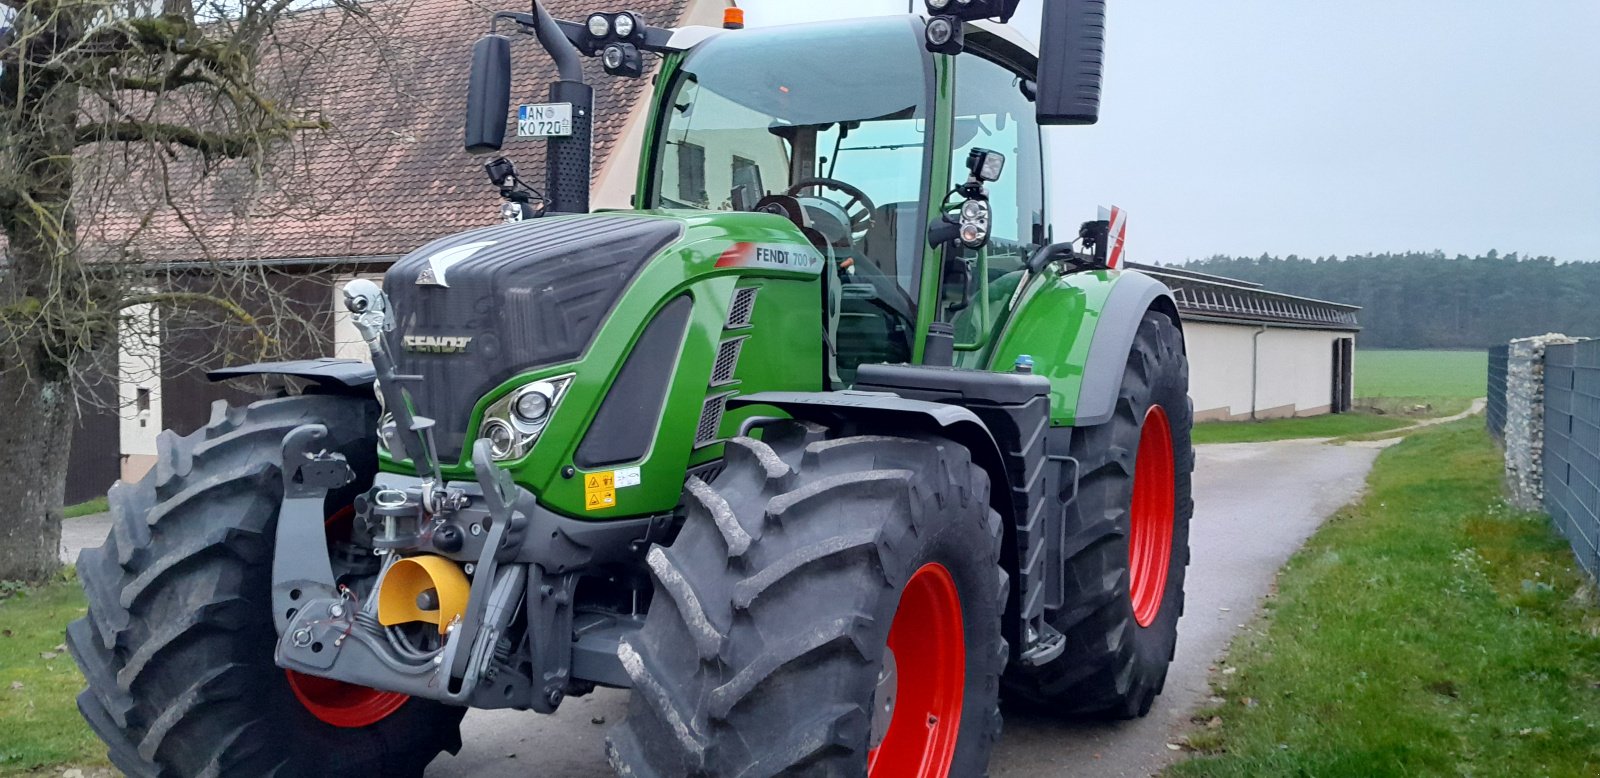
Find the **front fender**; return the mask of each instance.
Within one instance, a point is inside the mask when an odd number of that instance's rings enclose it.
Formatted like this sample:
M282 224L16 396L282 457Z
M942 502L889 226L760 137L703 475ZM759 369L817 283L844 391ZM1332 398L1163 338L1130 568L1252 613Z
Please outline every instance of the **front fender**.
M989 369L1010 370L1020 355L1032 356L1035 372L1051 381L1051 426L1085 426L1103 423L1112 415L1126 360L1144 313L1154 308L1177 320L1176 307L1169 290L1156 279L1135 271L1100 270L1060 275L1050 272L1028 284L1000 336Z

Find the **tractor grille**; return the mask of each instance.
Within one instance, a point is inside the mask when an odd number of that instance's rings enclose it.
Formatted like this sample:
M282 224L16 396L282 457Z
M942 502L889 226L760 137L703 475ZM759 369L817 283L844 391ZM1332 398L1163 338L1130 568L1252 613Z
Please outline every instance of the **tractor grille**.
M753 308L758 289L754 287L739 288L734 293L725 327L727 329L738 329L750 326Z
M695 447L699 448L717 442L719 432L727 401L735 393L731 392L726 392L707 398L704 402L696 434Z
M722 342L719 346L715 362L711 373L710 386L714 387L726 385L734 382L734 377L745 336Z

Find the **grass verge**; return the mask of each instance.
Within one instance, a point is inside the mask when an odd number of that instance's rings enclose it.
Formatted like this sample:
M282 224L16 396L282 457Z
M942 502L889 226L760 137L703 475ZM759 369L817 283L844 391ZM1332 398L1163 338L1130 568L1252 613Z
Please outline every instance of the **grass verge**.
M109 511L108 499L104 496L63 508L63 518L70 519Z
M1203 422L1193 426L1192 439L1195 444L1256 442L1300 438L1328 438L1367 434L1395 429L1409 425L1413 420L1404 417L1359 413L1345 413L1293 418L1230 422Z
M1214 677L1218 704L1199 713L1187 743L1202 756L1171 767L1172 776L1595 775L1600 772L1600 614L1591 585L1577 572L1568 545L1554 534L1545 516L1511 511L1500 501L1501 457L1488 441L1477 418L1416 432L1382 454L1369 480L1369 495L1328 522L1285 567L1260 619L1236 640L1223 670Z
M68 764L85 765L106 765L105 750L78 714L74 699L83 686L82 676L63 644L65 625L85 612L82 589L68 567L60 581L31 588L6 587L0 590L0 776L29 775L44 767Z

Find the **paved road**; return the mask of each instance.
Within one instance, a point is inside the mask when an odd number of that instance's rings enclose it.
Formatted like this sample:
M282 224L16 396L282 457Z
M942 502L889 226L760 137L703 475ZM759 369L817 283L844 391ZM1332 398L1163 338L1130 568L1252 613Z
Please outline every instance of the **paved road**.
M991 765L995 778L1043 776L1149 776L1178 755L1166 746L1184 728L1186 717L1208 697L1207 671L1269 590L1277 570L1328 515L1357 496L1380 446L1334 446L1312 441L1286 442L1200 446L1195 484L1196 513L1192 527L1193 560L1187 578L1188 608L1180 623L1177 653L1164 693L1146 719L1112 724L1065 722L1013 713L1006 717L1005 734ZM604 689L586 697L569 700L554 717L520 712L470 712L466 720L462 753L436 761L427 772L431 778L514 776L547 776L563 778L610 778L603 754L603 733L626 713L626 693ZM75 559L78 548L102 540L108 523L104 515L65 521L63 559Z

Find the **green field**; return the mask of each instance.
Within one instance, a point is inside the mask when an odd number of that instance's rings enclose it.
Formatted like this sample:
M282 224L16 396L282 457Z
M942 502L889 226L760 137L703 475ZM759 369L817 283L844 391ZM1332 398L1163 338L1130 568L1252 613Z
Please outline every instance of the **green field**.
M1355 395L1356 399L1377 397L1427 398L1431 397L1472 398L1485 396L1487 375L1487 352L1483 350L1473 351L1407 350L1357 350L1355 357Z

